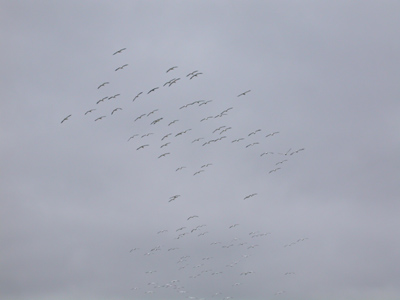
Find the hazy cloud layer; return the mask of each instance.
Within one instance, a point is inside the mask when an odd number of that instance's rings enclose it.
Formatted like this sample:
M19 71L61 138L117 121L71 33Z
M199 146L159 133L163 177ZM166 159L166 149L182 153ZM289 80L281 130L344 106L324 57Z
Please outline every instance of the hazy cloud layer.
M3 299L271 299L398 299L400 282L399 195L400 146L399 97L399 5L391 1L331 2L181 1L85 1L3 1L0 18L2 42L1 73L1 248L0 287Z

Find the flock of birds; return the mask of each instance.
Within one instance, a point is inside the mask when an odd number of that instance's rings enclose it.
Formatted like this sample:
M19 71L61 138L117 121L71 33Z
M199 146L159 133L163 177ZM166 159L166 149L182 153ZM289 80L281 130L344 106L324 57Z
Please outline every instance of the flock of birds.
M136 246L128 250L137 262L149 262L149 269L142 274L138 274L137 282L143 282L130 288L133 292L142 296L162 298L169 293L188 299L232 299L239 288L247 283L257 272L246 268L248 259L255 253L261 254L258 248L266 243L261 241L269 238L272 233L257 229L245 234L240 229L243 224L235 223L225 227L225 240L214 241L213 228L203 222L201 215L193 214L185 217L177 228L164 228L155 232L153 238L154 246L146 248ZM265 151L262 147L265 141L270 140L281 133L277 131L267 131L261 128L257 128L244 134L235 130L235 125L224 122L236 108L232 106L221 108L221 102L216 105L215 100L195 100L176 106L174 116L170 111L174 108L169 108L168 115L162 113L163 109L159 106L132 116L131 121L135 128L125 141L140 153L152 148L152 153L156 153L154 159L162 161L173 155L175 150L185 147L211 148L215 144L233 145L247 151L259 149L258 154L260 161L271 157L272 165L265 174L272 174L282 170L292 157L305 150L304 148L290 149L282 151ZM203 73L196 70L172 78L164 83L146 90L142 90L130 96L129 106L135 106L135 113L142 109L141 103L149 103L145 96L158 93L164 88L169 88L185 80L197 80ZM123 97L119 92L106 95L102 94L100 99L93 102L93 107L81 114L86 118L93 114L93 122L101 122L128 109L121 105L114 107L106 114L100 108L104 103ZM215 166L215 162L205 162L197 167L186 165L175 165L173 172L183 172L196 178ZM230 293L221 290L214 284L216 291L206 291L200 296L195 285L219 281L230 286ZM192 126L179 128L178 124L188 124L187 120L181 122L181 112L196 109L196 114L189 118ZM154 268L158 261L169 262L168 272L176 277L164 281L166 271ZM182 193L164 197L169 206L186 198ZM96 86L99 93L110 90L113 84L107 80ZM239 196L238 200L249 201L253 198L263 197L257 191L246 195ZM303 237L282 246L283 248L295 246L309 238ZM201 255L190 247L195 241L202 244ZM173 66L164 71L169 75L179 71L179 66ZM123 72L130 65L126 63L116 68L114 72ZM234 95L236 97L248 97L251 89ZM282 276L294 276L296 273L288 269ZM277 296L283 294L286 290L274 290L273 295ZM61 120L61 124L72 119L72 113ZM125 47L112 54L123 55ZM226 283L231 277L238 281ZM241 252L241 256L233 257L235 253ZM180 145L174 148L175 144ZM200 115L204 116L196 119Z

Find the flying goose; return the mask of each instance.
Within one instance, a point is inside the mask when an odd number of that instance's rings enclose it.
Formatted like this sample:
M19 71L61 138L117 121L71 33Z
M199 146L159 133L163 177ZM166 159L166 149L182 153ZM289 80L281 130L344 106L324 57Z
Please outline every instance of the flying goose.
M155 90L159 88L160 87L156 87L152 89L146 94L148 94L155 91Z
M122 110L122 108L115 108L111 113L111 115L115 112L119 110Z
M134 98L132 102L136 100L143 92L141 92L137 94Z
M134 120L135 121L139 120L140 119L144 116L146 116L146 114L143 114L141 115Z
M72 116L71 114L69 115L62 120L61 123L61 125L64 121L68 120L68 118Z
M255 131L248 134L248 136L250 136L257 133L258 132L262 130L260 129L259 129L255 130Z
M276 168L268 172L270 173L275 172L280 169L282 168Z
M122 65L121 67L119 67L116 69L114 70L117 71L123 69L125 67L129 65L127 64Z
M107 116L103 116L99 117L96 119L94 120L96 121L100 120L106 117Z
M130 141L128 140L135 138L133 137L138 136L138 134L136 134L132 136L127 140Z
M192 75L197 72L199 71L197 70L195 71L194 71L190 73L187 75L185 76L188 77Z
M175 123L176 122L180 121L179 120L175 120L171 122L167 125L169 126Z
M85 115L95 110L97 109L91 109L87 111L86 110Z
M193 78L198 76L199 75L203 74L204 73L199 73L201 72L193 74L190 78L190 80L193 79Z
M272 136L279 133L280 132L274 132L272 133L267 135L266 137Z
M172 134L173 133L170 133L168 134L164 136L163 136L161 140L165 139L166 138Z
M123 51L127 49L125 48L123 48L119 50L112 54L115 55L122 52Z
M249 91L246 91L238 95L237 97L243 96L250 92L252 90L247 90Z
M105 97L97 101L96 104L99 104L101 102L105 102L103 101L109 98L107 97L109 96Z
M97 89L99 89L107 84L109 84L109 82L105 82L103 83L100 85L99 85Z
M165 72L168 73L170 71L175 70L173 69L177 68L177 66L175 66L170 68Z
M143 145L137 148L136 150L138 150L142 149L147 146L148 146L150 145L146 144L144 145Z
M169 152L161 154L158 158L165 157L165 156L171 154Z
M160 148L162 148L167 146L171 143L169 142L166 143L160 146Z

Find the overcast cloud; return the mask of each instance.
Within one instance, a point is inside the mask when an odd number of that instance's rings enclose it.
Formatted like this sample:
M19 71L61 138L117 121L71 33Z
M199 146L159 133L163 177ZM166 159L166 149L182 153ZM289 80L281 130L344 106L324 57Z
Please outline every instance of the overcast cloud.
M400 4L392 1L4 1L0 6L1 54L1 166L0 195L1 211L0 286L1 298L6 300L67 299L236 299L363 300L400 299L400 223L399 219L400 121L399 87L400 71Z

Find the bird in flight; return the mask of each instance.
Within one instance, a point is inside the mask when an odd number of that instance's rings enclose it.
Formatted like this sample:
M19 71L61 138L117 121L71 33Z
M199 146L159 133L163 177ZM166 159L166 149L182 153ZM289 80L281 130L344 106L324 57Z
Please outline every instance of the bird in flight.
M281 155L286 155L284 156L288 155L292 148L291 148L285 153L277 153Z
M183 166L178 168L175 170L177 171L181 170L187 167Z
M218 128L213 131L214 134L215 132L220 130L225 127L227 126L222 126Z
M171 82L176 78L172 79L163 84L163 86L165 86L171 83Z
M122 108L115 108L111 113L111 115L115 112L119 110L122 110Z
M156 109L152 111L147 114L148 117L150 115L157 111L159 110L157 109Z
M242 141L240 140L244 140L244 138L238 138L240 139L236 139L232 141L232 143Z
M200 122L205 121L211 118L215 118L213 116L209 116L209 117L201 119Z
M251 194L243 198L245 199L242 200L245 200L252 197L257 195L257 193L252 193L254 194Z
M150 125L154 125L163 119L164 118L159 118L157 119L150 123L152 124Z
M254 134L254 135L258 132L262 130L260 129L258 129L248 134L248 136L250 136Z
M120 94L116 94L112 96L111 96L108 98L109 100L117 97L118 96L120 96Z
M103 101L109 98L107 97L105 97L101 99L96 102L96 104L99 104L101 102L105 102Z
M146 144L144 145L143 145L137 148L136 150L139 150L145 148L145 147L150 145Z
M123 48L119 50L112 54L114 55L118 54L127 49L125 48Z
M229 128L226 128L219 133L219 134L223 134L222 133L227 131L233 128L231 127L227 127Z
M160 87L156 87L152 89L146 94L148 94L155 91L155 90L159 88Z
M199 216L196 215L194 215L187 218L187 220L189 220L193 218L197 218Z
M172 134L173 133L168 133L170 134L165 135L161 140L165 139L166 138Z
M180 121L179 120L175 120L171 122L167 125L169 126L175 123L176 122Z
M263 152L260 156L271 154L275 154L272 152Z
M168 152L163 154L162 154L157 158L166 157L164 156L171 154Z
M204 172L204 170L201 170L196 172L192 175L194 176L202 172Z
M62 120L61 123L61 125L64 121L68 120L68 118L72 116L71 114L69 115Z
M100 85L99 85L97 89L99 89L107 84L109 84L109 82L105 82L103 83Z
M207 163L209 164L202 165L201 168L204 168L212 165L212 163Z
M192 72L185 76L188 77L194 75L197 71L198 73L198 70Z
M144 92L142 92L138 93L134 98L133 101L134 101Z
M167 143L166 143L160 146L160 148L162 148L166 146L169 146L167 145L171 143L169 142Z
M175 66L170 68L165 72L168 73L170 71L175 70L173 69L177 68L177 66Z
M146 116L146 114L143 114L141 115L134 120L135 121L136 121L143 117L144 116Z
M96 109L91 109L86 112L85 111L85 115L95 110Z
M277 168L275 169L274 169L268 172L270 173L275 172L280 169L282 168Z
M289 154L291 155L295 154L301 151L305 150L305 148L300 148L302 149L299 149Z
M194 140L193 139L192 143L199 141L205 138L198 138Z
M149 133L142 135L141 138L146 137L153 134L154 133Z
M247 272L243 272L239 275L247 275L255 272L253 271L249 271Z
M127 140L130 141L128 140L135 138L133 137L138 136L138 134L136 134L132 136Z
M192 129L188 129L186 130L178 133L174 136L176 137L185 133L191 130Z
M177 198L181 196L179 195L175 195L171 197L170 198L168 202L172 202L173 201Z
M127 64L122 65L121 67L119 67L116 69L114 70L117 71L123 69L125 67L129 65Z
M259 144L258 142L254 142L254 143L247 145L246 148L249 148L247 147L253 146Z
M279 133L280 132L275 132L268 134L266 137L272 136Z
M99 117L96 119L94 120L96 121L100 120L106 117L107 116L103 116Z
M249 91L246 91L238 95L237 97L243 96L250 92L252 90L247 90Z
M190 80L193 79L193 78L198 76L199 75L204 74L200 72L198 73L193 74L190 78Z
M206 105L208 103L214 101L212 100L207 100L209 101L205 101L199 104L199 106Z
M173 84L177 82L177 81L181 79L179 78L176 78L172 79L169 83L168 87L169 87Z

